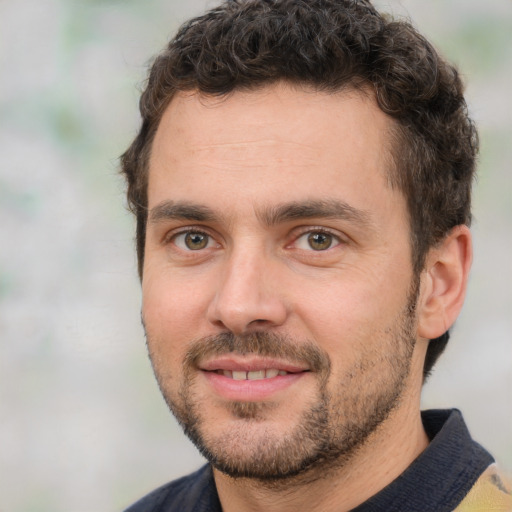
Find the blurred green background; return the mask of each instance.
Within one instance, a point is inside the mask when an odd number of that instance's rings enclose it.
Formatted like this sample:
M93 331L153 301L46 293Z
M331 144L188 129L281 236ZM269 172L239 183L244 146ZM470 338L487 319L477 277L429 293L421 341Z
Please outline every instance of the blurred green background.
M202 0L137 2L133 0L0 0L0 511L5 512L95 512L120 510L153 488L198 466L202 461L170 416L155 384L147 358L139 320L140 296L133 246L133 221L124 208L123 184L117 174L118 158L136 132L138 121L136 84L142 84L150 57L159 51L181 22L215 3ZM512 59L512 0L381 0L377 5L412 19L461 70L467 80L470 109L480 127L482 142L479 179L475 191L475 260L466 307L455 327L452 342L425 389L424 408L457 406L463 411L474 436L512 470Z

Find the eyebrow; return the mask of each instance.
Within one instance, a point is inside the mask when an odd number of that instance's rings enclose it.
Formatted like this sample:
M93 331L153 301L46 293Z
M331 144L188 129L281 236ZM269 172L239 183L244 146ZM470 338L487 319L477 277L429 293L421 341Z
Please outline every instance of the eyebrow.
M332 199L325 200L294 201L264 208L256 213L261 223L269 227L296 220L317 218L328 219L340 219L349 221L364 228L371 228L373 224L370 213L365 210L358 209L342 201ZM176 202L169 199L160 203L151 209L148 218L148 223L155 224L168 220L184 220L200 222L217 222L221 217L208 207L200 204L185 202Z
M148 223L155 224L167 220L186 220L200 222L210 222L218 220L218 216L209 208L205 206L186 202L176 202L169 200L160 203L151 209L148 218Z
M291 202L264 209L258 216L267 226L271 226L290 221L304 219L320 218L339 219L346 220L365 228L370 228L373 224L370 213L365 210L358 209L342 201L332 199L330 200L314 200L299 202Z

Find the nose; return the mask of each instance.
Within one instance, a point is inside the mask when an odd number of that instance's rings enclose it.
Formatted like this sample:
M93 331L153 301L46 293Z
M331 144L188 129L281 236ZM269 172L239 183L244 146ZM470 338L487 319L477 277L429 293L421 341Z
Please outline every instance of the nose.
M227 330L239 335L263 329L268 329L282 325L287 317L287 307L283 298L281 284L278 279L279 273L275 263L260 254L254 254L247 250L232 253L224 263L224 267L219 274L219 285L208 309L208 321L222 330Z

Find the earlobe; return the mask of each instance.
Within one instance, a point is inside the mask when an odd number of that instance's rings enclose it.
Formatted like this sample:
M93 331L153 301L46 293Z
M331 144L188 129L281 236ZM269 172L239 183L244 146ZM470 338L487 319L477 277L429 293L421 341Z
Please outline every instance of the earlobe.
M434 339L445 333L454 323L462 308L465 296L469 272L472 260L472 251L471 234L469 228L464 225L454 227L443 241L429 251L421 278L421 287L418 312L418 335L423 338Z

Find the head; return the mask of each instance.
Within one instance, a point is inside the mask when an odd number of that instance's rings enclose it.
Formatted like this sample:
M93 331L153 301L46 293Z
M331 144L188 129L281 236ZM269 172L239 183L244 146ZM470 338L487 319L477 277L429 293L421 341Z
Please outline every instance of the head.
M427 251L442 239L454 226L471 223L471 188L478 146L477 133L468 115L461 80L455 68L443 60L429 42L406 21L395 21L377 12L368 1L342 0L284 1L228 1L204 15L186 23L167 47L154 61L140 103L142 125L138 135L122 157L122 170L128 182L128 203L136 218L136 240L139 274L142 279L147 215L148 164L153 140L164 111L178 92L196 90L209 95L225 96L237 90L253 90L282 80L295 84L304 84L325 92L367 88L374 91L379 107L395 121L389 134L391 139L390 154L392 161L388 171L388 182L405 196L408 210L413 264L416 274L422 270ZM425 363L424 373L426 378L446 345L449 335L447 330L442 336L431 341Z
M206 308L219 333L199 332L183 358L187 382L196 382L194 371L199 369L210 378L218 369L201 367L229 353L248 354L250 346L262 357L286 359L291 374L308 371L317 374L317 391L294 439L307 447L296 465L287 466L290 475L314 460L338 458L362 441L384 420L397 403L410 370L420 277L429 254L458 226L470 224L470 196L477 146L476 132L468 114L458 74L408 22L393 20L377 12L368 1L342 0L229 1L186 24L153 63L140 103L142 129L122 158L122 169L128 181L128 202L137 219L137 249L140 278L155 266L147 262L148 228L150 173L153 178L153 197L158 197L158 186L165 182L161 155L174 159L165 146L188 147L195 134L209 126L205 139L219 127L219 141L212 139L212 147L235 139L233 133L220 127L237 125L244 109L272 127L276 111L292 126L298 112L310 126L321 125L326 137L303 132L297 124L298 142L314 138L325 154L338 145L350 153L351 131L344 128L334 137L328 137L330 123L314 113L315 102L326 111L337 113L369 132L369 146L361 150L361 180L376 178L370 169L380 168L379 182L396 204L403 204L403 219L384 201L379 212L407 232L406 260L388 263L397 272L397 264L411 269L410 283L397 295L388 325L375 306L377 325L364 333L353 331L365 349L352 356L350 368L340 371L329 356L332 339L319 349L309 337L280 328L287 313L277 308L271 330L262 314L248 332L221 320L220 306ZM217 455L209 448L222 438L222 445L235 443L235 437L204 439L198 414L198 388L166 385L166 359L155 350L151 356L164 394L193 439L201 436L202 448L213 461ZM249 210L228 195L223 201L226 207L263 219L269 226L298 218L333 218L340 213L340 204L330 201L294 202L294 197L272 210L260 204ZM170 201L153 211L153 227L162 218L189 219L226 233L236 222L224 224L218 210ZM265 175L246 174L248 188L258 191L261 181L280 183L280 191L302 191L289 168L270 173L275 151L263 144L255 154L251 148L240 159L268 159ZM391 380L372 379L362 409L355 408L349 397L338 397L328 379L332 370L346 386L362 387L375 365L388 370ZM173 234L172 242L178 251L190 248L217 252L213 236L199 230ZM235 400L230 413L233 417L260 422L274 405ZM177 191L200 190L204 184L196 174L188 184L184 155L176 153L177 171L172 181ZM309 245L337 247L338 235L319 231L296 236L297 244L291 248L300 252L305 235ZM422 373L426 377L449 338L447 330L429 342ZM336 423L332 410L350 411L355 423L344 425L343 432L325 427ZM350 187L353 181L331 174L326 177L324 194L338 187ZM272 268L263 268L246 253L244 263L247 273L272 273ZM342 207L354 225L365 226L365 212ZM314 442L326 448L321 454L307 448L311 430L326 436ZM379 355L362 341L369 337L390 350ZM377 144L382 149L379 162L367 156ZM283 162L295 158L285 150L276 156ZM355 204L368 191L356 187ZM178 312L181 306L178 298L170 298ZM243 468L231 468L232 474L245 474ZM309 394L306 377L302 379L305 395ZM280 453L289 453L292 447L284 444ZM277 126L275 141L285 132ZM198 152L204 152L201 140L196 140ZM217 461L227 471L230 461ZM236 365L232 360L222 361L223 366ZM317 360L318 369L306 366ZM250 223L239 226L242 234Z

